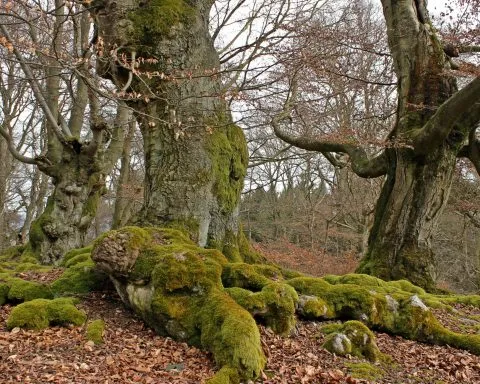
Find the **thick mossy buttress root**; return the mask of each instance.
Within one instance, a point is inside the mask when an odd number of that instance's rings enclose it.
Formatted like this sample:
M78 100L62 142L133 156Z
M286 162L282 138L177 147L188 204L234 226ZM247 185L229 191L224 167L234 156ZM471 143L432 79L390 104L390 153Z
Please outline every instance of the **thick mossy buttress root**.
M235 383L256 378L263 368L266 360L261 348L259 332L254 320L259 320L279 333L288 333L294 328L296 315L309 319L329 319L352 320L332 330L337 338L337 344L345 341L345 353L377 360L380 355L368 327L429 343L450 344L479 354L478 336L455 333L443 327L424 303L447 307L452 297L432 295L406 281L387 282L365 275L328 276L324 278L312 278L285 272L273 265L230 262L218 249L201 249L190 240L187 233L169 228L149 228L127 227L102 235L95 243L91 256L99 268L109 274L123 301L129 305L157 332L211 350L220 370L210 383ZM475 297L469 297L469 302L477 302Z
M7 325L8 329L12 329L16 327L41 330L51 325L68 325L66 324L83 325L86 319L86 314L75 307L72 299L66 298L59 298L54 300L42 299L37 299L20 304L13 309L7 320Z
M88 323L86 330L86 336L87 340L92 341L96 344L102 344L104 340L103 341L103 336L105 328L105 323L102 319L98 319Z
M281 334L287 334L294 328L296 321L295 312L298 300L298 296L295 290L289 285L282 283L269 283L259 292L254 293L244 289L236 287L226 289L230 296L239 304L250 312L256 319L260 319L263 323L271 328L275 332Z
M265 357L261 347L259 330L253 318L248 311L234 301L223 288L222 271L228 264L227 258L217 250L199 248L183 232L169 228L146 228L128 227L108 233L95 243L91 256L97 265L110 275L122 299L147 321L159 334L165 334L211 351L215 360L221 369L212 382L238 383L240 379L247 380L258 376L265 365Z

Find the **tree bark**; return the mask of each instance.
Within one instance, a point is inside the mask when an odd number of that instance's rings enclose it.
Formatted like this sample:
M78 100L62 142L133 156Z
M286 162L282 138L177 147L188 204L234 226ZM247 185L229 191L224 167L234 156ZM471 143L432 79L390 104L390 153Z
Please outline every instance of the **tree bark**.
M74 150L68 151L64 149L60 166L56 165L48 169L41 169L52 178L54 189L48 198L46 207L41 215L31 224L29 238L32 251L39 256L42 263L47 264L55 264L60 261L67 250L83 247L86 233L94 217L99 199L104 191L104 175L89 153L84 151L77 152Z
M297 78L293 79L283 111L272 119L272 125L277 136L287 142L300 148L327 153L327 159L337 166L345 166L329 153L334 152L347 154L353 171L359 176L365 178L387 176L377 206L373 227L369 236L367 254L357 271L376 275L384 279L407 279L418 285L433 289L435 282L435 265L430 243L434 229L447 200L457 157L468 157L479 168L478 143L475 134L480 118L480 80L478 76L459 91L442 46L431 24L424 1L400 0L382 0L389 45L398 82L397 92L398 96L396 123L388 137L389 145L379 154L370 159L367 150L355 141L345 142L323 138L300 136L291 133L281 122L287 120L291 114L297 91Z
M385 0L383 4L390 46L398 79L398 98L397 123L390 137L397 145L387 150L388 172L376 209L374 224L370 234L367 254L359 268L359 272L369 273L388 280L397 279L407 279L420 286L432 289L435 284L435 260L431 247L431 239L441 213L447 202L458 153L471 126L454 125L443 139L440 134L442 121L435 122L435 114L448 99L457 97L456 80L446 69L445 55L428 18L428 14L420 2ZM437 131L436 137L418 141L416 131L428 132L423 127L433 123L432 131Z
M221 85L218 76L219 60L208 31L208 22L211 2L199 1L192 4L182 0L170 5L154 0L141 3L133 0L116 1L102 0L100 10L94 15L99 31L99 35L106 45L105 52L112 52L118 46L117 56L105 57L98 68L120 88L133 95L128 102L136 114L144 140L145 164L146 169L143 207L135 221L141 225L185 225L198 245L219 248L234 257L238 257L238 206L248 157L244 135L240 128L232 123L230 113L220 95ZM122 62L121 53L131 60ZM116 10L112 19L112 6Z
M8 186L8 180L11 175L12 168L12 157L8 150L8 146L7 141L0 137L0 205L0 233L4 235L0 239L0 250L2 250L10 245L7 242L6 234L7 232L6 209Z

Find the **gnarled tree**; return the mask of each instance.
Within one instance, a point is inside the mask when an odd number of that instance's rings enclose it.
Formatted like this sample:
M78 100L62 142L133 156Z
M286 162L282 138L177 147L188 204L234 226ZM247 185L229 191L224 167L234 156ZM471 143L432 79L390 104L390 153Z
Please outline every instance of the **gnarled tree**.
M345 137L341 140L318 136L303 136L286 127L285 123L293 110L295 91L295 84L285 105L285 110L274 118L272 122L276 135L288 143L304 149L323 152L331 161L336 162L333 152L347 155L353 171L359 176L368 178L385 176L383 188L377 204L374 223L369 236L368 249L359 270L388 280L405 278L423 287L432 288L435 283L435 266L430 241L439 216L447 201L457 157L468 157L479 170L479 142L476 133L480 119L480 77L475 77L462 89L458 91L455 75L450 69L450 61L430 21L424 1L383 0L382 5L387 28L388 42L398 82L397 87L398 100L395 124L388 136L386 145L380 153L373 154L353 138Z
M199 245L219 248L234 258L238 256L238 205L248 157L243 131L233 123L225 102L221 99L221 83L216 73L220 64L208 27L211 2L199 1L191 3L180 0L172 3L159 0L140 2L128 0L116 1L102 0L88 4L99 32L99 39L105 47L103 56L99 56L97 69L102 76L113 80L135 112L144 139L145 169L144 204L135 222L141 225L179 225L187 227Z
M16 160L36 166L51 178L54 187L43 214L32 223L29 234L30 250L45 263L57 263L68 250L82 246L86 232L95 216L96 207L104 187L104 179L121 153L124 127L129 123L130 110L123 105L119 105L115 120L109 117L108 109L115 109L113 102L102 111L102 102L99 97L96 77L91 71L89 35L91 24L88 13L81 7L58 0L45 2L40 5L27 0L3 5L0 27L0 37L3 81L1 90L4 100L0 132L11 153ZM46 145L43 147L37 143L26 154L21 150L22 144L15 137L19 131L25 130L32 121L46 132Z

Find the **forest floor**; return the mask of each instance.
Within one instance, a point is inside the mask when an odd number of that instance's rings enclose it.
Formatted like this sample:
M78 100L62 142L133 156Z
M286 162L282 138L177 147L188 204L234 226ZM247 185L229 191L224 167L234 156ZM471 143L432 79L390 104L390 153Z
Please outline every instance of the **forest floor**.
M124 307L114 290L82 296L79 306L86 311L89 320L103 319L106 325L103 344L96 345L86 339L86 327L54 327L41 331L29 331L16 328L8 332L5 322L12 308L7 305L0 307L0 383L100 383L104 384L123 383L192 383L201 383L215 374L216 367L209 354L198 349L157 335L145 326L141 320ZM379 349L390 357L384 362L373 364L354 358L338 357L321 348L324 338L319 329L325 323L315 322L300 322L291 336L280 336L261 326L262 343L268 362L263 374L255 383L302 383L396 383L480 383L480 357L455 348L426 345L381 333L375 332ZM480 309L459 304L454 312L434 310L437 317L443 324L453 330L476 333L480 330ZM62 271L54 269L47 274L29 272L22 274L24 279L44 282L57 276ZM308 260L303 259L302 263L311 264Z

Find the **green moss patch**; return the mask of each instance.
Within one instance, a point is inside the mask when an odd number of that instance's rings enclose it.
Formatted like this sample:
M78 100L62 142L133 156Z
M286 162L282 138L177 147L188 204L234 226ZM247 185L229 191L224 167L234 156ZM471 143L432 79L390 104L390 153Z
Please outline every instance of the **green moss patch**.
M72 299L66 298L60 298L52 300L42 299L37 299L20 304L13 309L7 320L7 325L8 329L12 329L16 327L32 329L44 329L51 325L65 325L69 324L78 325L82 325L86 319L85 313L75 308Z
M65 270L61 276L50 285L51 289L55 296L61 296L69 294L85 294L92 291L103 289L108 280L107 276L96 269L94 263L90 260L81 262Z
M4 250L0 255L0 261L9 261L14 260L20 258L20 257L25 249L25 246L21 245L22 246L16 246L10 247Z
M26 302L32 300L41 298L48 299L53 297L52 293L49 287L46 285L35 282L30 281L26 281L18 278L14 278L8 282L9 287L8 294L8 301L16 303L21 302Z
M324 348L333 353L344 356L349 355L367 359L374 362L379 360L382 354L380 352L375 342L375 336L362 322L352 320L354 321L348 321L341 325L337 325L334 327L322 328L322 332L332 331L328 336L323 346Z
M133 26L133 37L142 43L149 46L159 39L168 37L173 29L181 23L187 23L194 16L194 10L185 0L148 0L144 6L137 9L129 14L129 18L132 22Z
M98 319L88 323L86 330L86 338L91 341L92 341L96 344L102 344L103 342L103 338L105 327L105 323L102 319Z
M294 327L296 322L295 311L298 300L298 296L296 292L292 287L282 283L271 283L264 286L260 292L254 293L241 288L230 288L226 290L235 301L250 312L255 318L259 319L268 326L276 333L285 334L289 333Z
M241 128L230 121L232 120L225 115L218 115L217 120L207 121L206 124L212 130L212 134L208 138L207 148L209 152L212 164L215 183L215 192L221 208L225 212L231 212L237 207L239 200L248 163L248 150L246 144L245 137Z
M381 379L385 375L385 371L380 367L367 362L345 362L344 364L347 369L349 374L353 377L358 379L362 379L371 381L375 381Z
M135 228L131 227L112 232L97 243L92 253L93 261L102 260L98 265L111 273L121 297L159 333L183 340L211 351L215 360L221 369L212 381L221 383L238 382L239 379L250 379L259 375L264 366L265 361L260 342L260 335L255 321L248 311L234 301L224 290L222 282L222 271L230 265L225 257L218 250L198 248L184 233L172 229L152 228ZM264 301L273 306L276 298L289 294L290 298L288 310L292 319L295 311L295 304L293 299L296 295L293 289L286 285L276 287L272 285L262 293ZM110 251L111 240L123 239L123 247L109 259L105 257Z
M85 247L71 250L66 253L63 258L62 263L63 266L68 266L67 263L72 259L80 255L89 254L90 254L92 250L92 246L89 246Z

